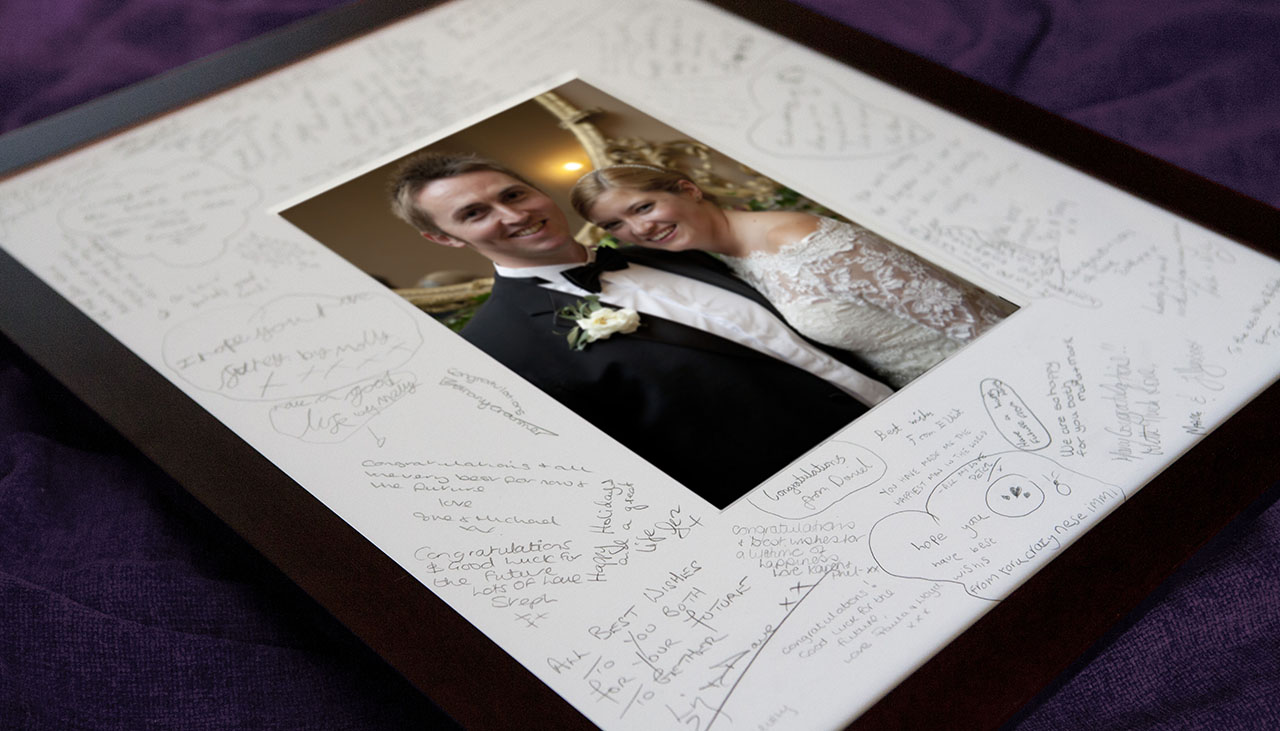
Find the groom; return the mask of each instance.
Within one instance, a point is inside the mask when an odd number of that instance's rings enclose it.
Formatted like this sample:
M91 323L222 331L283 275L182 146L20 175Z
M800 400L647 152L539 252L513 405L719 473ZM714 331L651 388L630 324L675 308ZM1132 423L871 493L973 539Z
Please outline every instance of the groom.
M701 252L668 252L632 247L616 251L601 249L599 259L573 239L565 216L547 195L498 163L471 155L424 153L405 162L392 184L393 211L429 240L447 246L471 248L495 263L495 281L491 296L461 333L463 337L716 506L724 507L849 422L890 392L840 360L848 354L826 351L798 337L756 292L732 275L718 260ZM572 349L566 337L574 323L557 315L562 309L579 305L596 292L602 305L639 311L640 327Z

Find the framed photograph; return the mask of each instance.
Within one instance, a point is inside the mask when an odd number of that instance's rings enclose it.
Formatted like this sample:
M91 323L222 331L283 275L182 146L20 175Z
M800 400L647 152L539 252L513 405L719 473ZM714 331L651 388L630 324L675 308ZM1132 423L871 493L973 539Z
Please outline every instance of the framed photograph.
M1017 306L922 259L900 246L578 79L506 108L465 129L278 210L281 217L462 332L465 338L715 506L725 508L892 393L1005 320ZM576 266L603 248L631 264L602 276L608 285L596 293L545 269L550 253ZM738 246L757 228L764 232L799 227L782 246L735 255L714 251ZM752 318L785 319L800 337L776 342L764 327L743 337ZM491 205L470 181L498 180L504 194L523 198L509 209ZM591 307L603 323L635 312L617 335L607 326L598 346L587 332ZM408 188L390 216L388 185ZM807 425L782 426L798 408L808 412ZM407 187L443 167L451 175ZM752 288L723 289L717 276ZM734 234L713 242L712 235L731 225ZM294 408L314 414L315 403L307 399ZM453 176L459 165L488 167ZM760 393L771 382L777 403ZM296 433L323 425L298 423ZM740 353L723 340L749 348ZM757 502L766 513L780 508Z
M0 187L5 332L410 681L466 726L524 725L532 712L556 727L824 727L926 724L942 703L960 724L991 725L1004 721L1204 541L1260 495L1277 473L1266 424L1277 397L1275 211L789 5L747 9L673 0L634 8L555 0L515 5L465 0L424 9L155 118L90 142L67 133L17 152ZM476 155L486 163L406 184L406 171L425 154ZM601 290L542 271L617 256L629 264L594 275ZM600 313L636 319L597 335L589 323Z

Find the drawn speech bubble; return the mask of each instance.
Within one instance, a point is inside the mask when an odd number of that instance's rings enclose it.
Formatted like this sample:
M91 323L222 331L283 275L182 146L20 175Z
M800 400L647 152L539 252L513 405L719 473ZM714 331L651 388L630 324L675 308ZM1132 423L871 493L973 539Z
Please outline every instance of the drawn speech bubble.
M237 307L209 312L175 327L166 334L162 348L164 362L184 380L198 388L238 400L272 401L322 395L387 373L405 364L423 342L415 319L389 295L363 293L343 297L320 295L286 295L257 308Z
M1010 386L999 379L988 378L981 381L980 388L984 404L988 415L1003 438L1016 448L1027 451L1036 451L1048 447L1052 440L1049 432L1032 412L1030 408Z
M755 80L751 93L758 103L770 105L771 109L753 124L749 132L749 141L759 149L779 156L796 158L849 159L865 158L904 152L932 138L932 134L916 122L904 116L870 105L827 79L810 71L793 67L766 74Z
M343 441L381 413L406 397L415 393L418 385L416 375L405 371L389 372L316 396L292 398L273 405L270 410L270 422L277 432L311 443L337 443Z
M1049 458L1033 453L1014 451L971 460L938 483L929 494L924 511L910 510L887 515L872 527L869 539L872 555L884 572L900 577L957 584L974 597L995 600L1005 597L1028 575L1122 502L1125 496L1119 488L1065 468Z
M166 264L181 267L208 263L223 254L227 241L247 223L247 211L259 202L262 194L254 184L206 161L182 161L160 170L137 170L88 186L73 204L60 212L59 221L68 232L88 237L129 258L155 257Z
M747 501L764 512L786 519L804 519L818 514L857 491L869 487L885 475L887 466L883 459L868 449L854 443L832 440L819 446L793 465L765 483L748 495Z

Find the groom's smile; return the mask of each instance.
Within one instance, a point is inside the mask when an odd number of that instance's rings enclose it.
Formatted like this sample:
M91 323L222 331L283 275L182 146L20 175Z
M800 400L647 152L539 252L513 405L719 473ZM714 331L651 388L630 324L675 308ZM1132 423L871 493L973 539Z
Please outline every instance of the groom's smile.
M432 181L421 189L416 199L417 205L430 216L444 233L422 235L444 245L470 247L501 266L520 267L585 261L585 250L572 239L564 214L546 194L504 173L487 169Z
M546 221L544 220L520 229L514 232L511 236L518 237L522 237L535 234L542 230L546 226Z

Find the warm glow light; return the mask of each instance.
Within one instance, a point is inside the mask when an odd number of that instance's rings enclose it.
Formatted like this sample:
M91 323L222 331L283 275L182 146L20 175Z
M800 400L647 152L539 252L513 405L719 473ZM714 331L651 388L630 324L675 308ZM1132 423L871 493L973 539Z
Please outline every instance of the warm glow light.
M569 163L564 163L563 168L567 171L571 172L580 170L584 167L582 163L576 162L567 162Z

